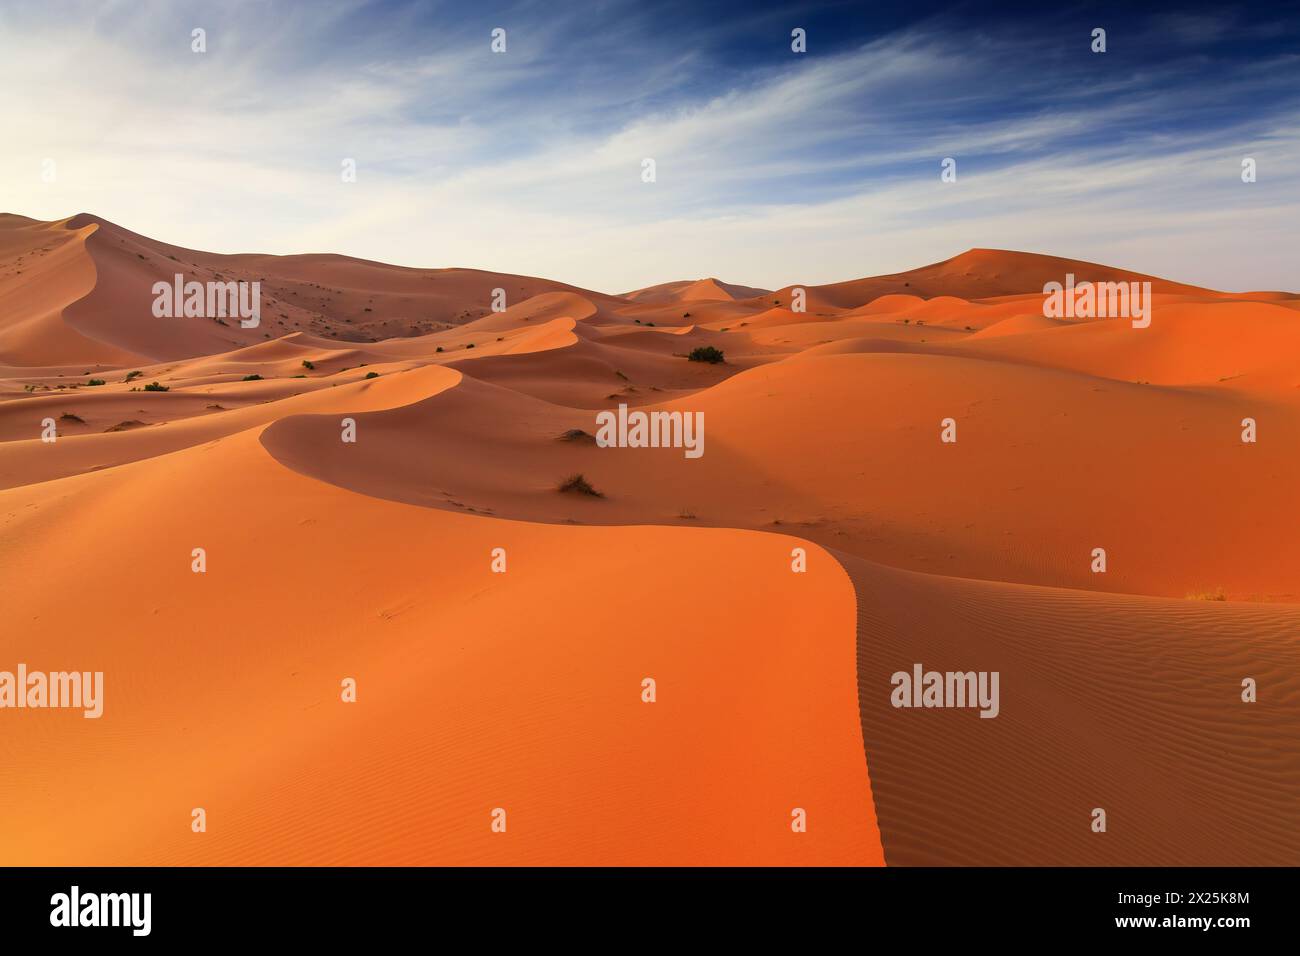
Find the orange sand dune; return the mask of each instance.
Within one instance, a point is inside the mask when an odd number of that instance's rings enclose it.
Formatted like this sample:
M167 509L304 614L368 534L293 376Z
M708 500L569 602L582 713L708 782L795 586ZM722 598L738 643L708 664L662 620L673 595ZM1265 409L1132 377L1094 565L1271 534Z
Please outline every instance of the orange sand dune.
M864 733L886 856L893 865L1293 865L1300 856L1300 674L1300 608L1177 601L970 581L894 570L839 553L858 591L859 687ZM891 674L911 670L916 662L931 670L999 670L1002 707L997 719L982 719L973 710L893 708ZM1250 676L1259 683L1259 702L1242 703L1242 680ZM1091 831L1095 807L1107 813L1107 832Z
M288 256L211 254L158 242L93 216L82 214L66 220L45 224L10 216L0 221L0 303L25 321L0 320L0 363L14 365L77 364L94 360L125 364L217 353L299 331L351 341L373 341L439 331L490 314L495 290L501 289L511 305L544 293L578 294L602 303L610 298L547 280L470 270L415 270L332 255ZM171 281L178 272L188 281L259 281L263 312L258 328L243 328L236 320L159 320L152 314L154 282ZM59 275L45 279L45 271L60 269Z
M7 770L0 778L0 863L21 864L879 864L882 860L856 709L853 591L840 565L812 544L807 574L789 573L791 538L721 530L576 529L465 517L375 500L295 475L269 459L249 430L215 443L93 474L0 493L0 576L8 621L4 654L40 667L101 669L106 674L105 714L98 722L57 711L34 712L6 731ZM207 549L208 573L190 573L191 548ZM357 703L340 702L340 681L357 679ZM507 832L492 833L490 815L497 806L507 810ZM190 832L193 807L207 810L208 832ZM490 572L491 550L506 548L507 573ZM807 833L791 832L792 809L807 811ZM641 681L657 680L657 702L641 702ZM51 602L48 581L58 581L62 599ZM730 569L729 584L711 576L718 566Z
M665 407L705 413L706 454L689 461L679 449L610 449L556 439L570 428L596 433L595 414L558 407L472 379L423 403L363 417L364 456L327 440L337 424L325 418L282 419L264 437L270 450L292 467L368 494L443 508L451 500L527 520L608 524L693 521L723 526L761 528L789 526L829 547L913 569L1047 585L1175 596L1218 586L1237 598L1297 601L1300 558L1286 543L1300 534L1300 510L1292 491L1300 482L1300 418L1292 407L1267 406L1227 391L1165 390L1018 364L952 356L887 352L809 357L754 369ZM554 486L574 471L584 473L606 498L556 496ZM1268 424L1269 442L1243 446L1238 422L1252 413ZM940 443L940 421L949 416L958 421L958 444ZM1092 573L1092 550L1108 551L1107 573ZM537 358L562 360L562 351ZM427 439L413 446L409 434Z
M733 337L695 329L629 331L624 329L607 332L575 326L570 319L563 337L554 333L537 337L530 348L514 347L495 357L484 356L480 351L458 357L450 364L479 380L502 384L518 392L539 397L556 404L587 408L600 408L619 402L637 406L662 401L668 396L703 390L744 369L779 357L779 353L741 336ZM731 357L728 363L714 365L684 360L692 349L706 345L720 347Z
M622 298L638 303L696 302L715 300L727 301L753 298L773 294L768 290L726 283L713 277L705 279L670 282L626 293Z
M64 319L65 310L94 290L101 278L86 248L86 239L95 229L70 230L64 223L42 223L11 216L0 217L0 321L0 364L42 366L116 364L135 362L138 356L130 351L86 333Z
M332 255L217 255L166 244L85 214L51 223L0 215L0 601L7 612L0 666L105 671L106 712L98 722L58 710L0 711L8 756L0 776L0 863L797 864L1276 864L1300 857L1299 619L1300 296L1288 292L1222 293L1073 259L980 248L912 271L807 288L802 312L791 295L707 279L672 282L617 296L505 273L403 268ZM926 669L999 671L1004 694L998 716L890 706L891 675L920 662ZM151 284L178 271L195 280L261 282L262 325L152 316ZM1042 286L1070 274L1079 280L1152 282L1153 322L1044 318ZM598 447L597 413L618 407L704 417L703 450ZM718 364L687 359L702 345L724 352ZM190 810L208 810L208 833L190 831ZM340 700L342 678L359 680L357 703ZM507 833L491 832L492 808L507 809ZM194 547L207 549L207 573L190 571ZM656 703L640 700L645 676L659 681ZM1258 681L1258 702L1240 700L1243 678ZM1110 817L1106 834L1089 828L1095 807ZM791 830L793 809L807 810L807 833ZM490 569L496 547L508 553L506 574Z
M1073 273L1078 281L1102 282L1119 281L1151 281L1154 292L1179 292L1202 296L1219 295L1210 291L1108 266L1051 256L997 249L972 249L952 258L903 273L812 287L808 289L808 303L846 309L861 306L883 295L900 293L924 297L951 296L966 299L981 299L1040 291L1048 281L1064 282L1067 273ZM780 292L787 297L791 286Z
M410 404L453 385L460 377L455 371L434 366L413 371L409 376L391 376L369 381L358 368L336 383L344 387L303 384L290 392L285 383L272 381L216 383L170 393L96 393L75 400L61 397L0 405L0 424L6 435L18 433L0 444L0 488L33 484L150 458L265 424L285 414L336 412L341 414ZM40 440L40 421L47 415L56 421L59 437L53 444ZM81 421L65 421L66 414L76 414ZM75 407L76 413L61 411Z
M968 343L972 354L985 354L1062 369L1082 371L1095 376L1177 386L1216 386L1224 382L1232 390L1253 390L1280 401L1300 400L1300 365L1294 358L1300 351L1300 322L1294 312L1274 304L1235 301L1166 303L1156 295L1152 327L1136 331L1122 320L1045 325L1029 326L1020 337ZM1051 319L1038 319L1043 323L1056 323Z

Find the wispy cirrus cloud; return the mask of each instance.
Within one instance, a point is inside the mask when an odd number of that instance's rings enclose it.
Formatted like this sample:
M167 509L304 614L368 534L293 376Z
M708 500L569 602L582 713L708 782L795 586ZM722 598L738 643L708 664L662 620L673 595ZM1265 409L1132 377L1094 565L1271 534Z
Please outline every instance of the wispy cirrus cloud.
M238 2L212 9L171 4L58 5L0 13L0 105L11 142L0 159L0 208L48 219L88 210L171 242L220 251L331 251L421 266L459 265L545 275L609 292L705 273L756 285L830 281L942 259L973 245L1013 247L1107 261L1184 280L1228 288L1293 286L1294 222L1300 209L1300 60L1283 48L1256 48L1252 57L1218 41L1231 29L1267 34L1268 25L1233 17L1113 22L1108 54L1091 54L1081 26L986 22L977 28L942 17L810 40L808 55L789 52L789 20L773 9L722 22L694 23L628 3L557 15L534 3L459 13L415 4ZM208 30L208 53L191 54L188 35L196 25ZM1259 163L1259 182L1242 184L1239 166L1246 155ZM940 160L951 155L958 163L958 182L940 183ZM490 52L489 30L507 28L508 53ZM339 181L344 157L357 159L358 183ZM657 182L640 181L645 156L657 161ZM59 164L55 183L39 179L45 157Z

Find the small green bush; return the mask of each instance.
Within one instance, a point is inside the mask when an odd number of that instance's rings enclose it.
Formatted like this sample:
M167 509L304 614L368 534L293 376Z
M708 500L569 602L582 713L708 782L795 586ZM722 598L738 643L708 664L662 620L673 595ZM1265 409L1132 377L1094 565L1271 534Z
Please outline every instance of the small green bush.
M145 385L143 390L153 392L168 392L170 387L161 385L156 381Z
M712 364L722 363L724 360L724 353L720 350L712 346L702 346L694 349L688 355L689 360L695 362L704 362Z

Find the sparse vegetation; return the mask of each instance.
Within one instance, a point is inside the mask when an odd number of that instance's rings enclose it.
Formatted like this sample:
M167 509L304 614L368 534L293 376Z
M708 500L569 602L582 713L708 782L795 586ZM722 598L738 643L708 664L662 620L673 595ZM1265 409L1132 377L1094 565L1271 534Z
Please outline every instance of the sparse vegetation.
M155 381L144 386L143 390L153 392L168 392L170 387L162 385Z
M140 370L136 370L128 373L126 377L123 381L125 383L129 383L134 379L143 375L143 372Z
M571 428L562 433L557 440L573 442L595 442L595 437L581 429L575 428Z
M302 362L302 367L308 370L314 370L315 366L313 362L304 359Z
M379 373L372 371L367 373L364 377L366 379L373 379L379 377Z
M84 420L74 413L65 413L60 416L60 420L76 423L85 424Z
M562 481L558 487L558 492L578 494L594 497L604 497L603 493L596 490L587 480L583 474L577 473Z
M112 432L119 432L128 430L139 427L145 427L146 423L138 420L127 420L105 429L105 433Z
M703 362L711 364L716 364L724 362L724 353L720 350L712 346L700 346L692 350L688 356L688 360L694 362Z
M243 378L242 381L259 381L264 379L258 374L254 373Z
M89 380L85 383L89 386L100 386L106 384L106 380L93 378Z

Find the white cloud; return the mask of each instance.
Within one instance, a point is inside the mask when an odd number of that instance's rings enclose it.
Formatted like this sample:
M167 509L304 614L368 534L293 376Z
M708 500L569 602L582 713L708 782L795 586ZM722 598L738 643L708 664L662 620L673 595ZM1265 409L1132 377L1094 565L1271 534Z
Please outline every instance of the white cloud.
M1222 288L1287 286L1300 186L1295 116L1278 116L1272 128L1248 115L1207 142L1204 128L1145 128L1144 120L1183 116L1192 106L1175 89L1106 72L1087 85L1015 69L1004 43L913 34L884 39L844 55L773 60L718 88L707 82L709 67L687 49L639 59L631 32L622 69L586 63L571 20L511 30L511 54L493 57L483 30L458 30L422 51L392 35L415 25L369 15L365 3L300 8L242 4L212 23L208 55L188 52L188 17L169 8L116 7L94 19L0 19L0 102L10 140L0 159L0 209L51 219L89 210L161 240L215 251L336 252L411 265L472 267L542 275L609 292L708 273L755 286L824 282L909 268L977 246L1009 247L1092 259ZM1279 79L1259 70L1216 80L1216 95L1251 103L1250 90ZM1259 183L1239 182L1243 155L1259 160ZM939 182L939 160L958 157L958 183ZM323 55L360 24L374 26L335 56ZM342 158L358 159L359 182L339 182ZM644 156L658 161L658 183L639 181ZM38 179L45 156L60 163L56 184Z

